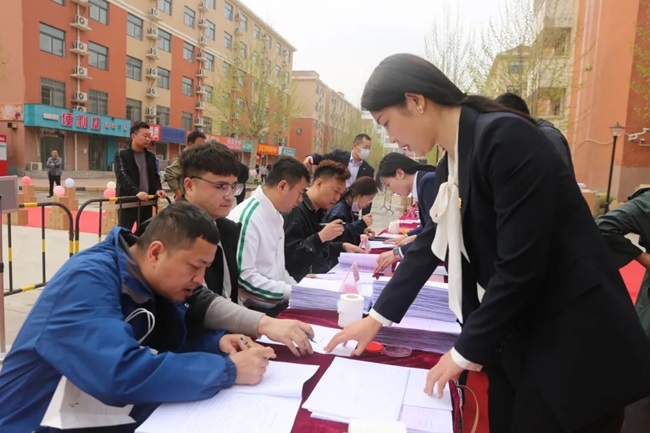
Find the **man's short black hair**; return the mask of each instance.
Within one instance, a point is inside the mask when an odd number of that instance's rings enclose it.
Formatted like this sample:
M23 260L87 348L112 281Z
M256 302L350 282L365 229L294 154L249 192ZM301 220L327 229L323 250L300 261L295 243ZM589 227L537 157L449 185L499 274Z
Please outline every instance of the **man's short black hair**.
M357 135L356 135L353 141L354 146L355 145L360 144L365 140L371 141L371 137L368 135L364 133L362 133Z
M187 143L190 144L194 144L195 140L199 138L207 139L206 135L202 132L198 130L195 130L190 133L187 137Z
M530 116L530 111L526 102L523 98L511 92L507 92L502 94L495 98L495 102L496 102L503 106L519 112Z
M138 133L140 129L150 129L150 125L147 123L142 121L138 121L134 123L133 124L130 130L130 135L136 134Z
M218 229L214 221L205 210L196 205L186 201L178 201L168 206L157 214L148 224L144 232L137 241L136 246L142 251L147 250L152 242L159 241L172 251L191 248L197 238L202 238L211 244L218 245L220 238Z
M205 143L194 145L183 150L180 155L179 159L182 179L194 176L201 176L206 173L210 173L221 176L238 176L240 171L240 165L237 156L228 147L221 143L215 142Z
M280 181L285 180L291 188L297 184L301 179L305 179L308 184L310 176L309 172L305 166L299 161L296 158L288 156L282 156L276 160L268 174L266 180L266 185L272 187L278 185Z
M314 181L318 179L328 180L329 179L334 178L338 180L346 181L350 178L351 174L347 166L341 163L330 160L323 160L318 166L315 171L314 176Z

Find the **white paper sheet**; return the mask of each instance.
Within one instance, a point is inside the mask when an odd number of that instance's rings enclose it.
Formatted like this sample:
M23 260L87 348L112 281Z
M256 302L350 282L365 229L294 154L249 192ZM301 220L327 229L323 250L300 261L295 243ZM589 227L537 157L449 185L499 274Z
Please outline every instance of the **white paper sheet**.
M388 244L384 242L386 241L380 240L370 240L369 243L371 249L382 250L387 250L395 248L395 244Z
M453 418L450 411L403 405L399 420L406 424L408 433L453 433Z
M332 328L316 325L311 325L314 332L314 342L311 342L313 350L317 353L326 354L325 347L329 342L341 329L336 328ZM350 340L346 346L338 345L331 353L332 355L349 357L358 344L358 342L354 340ZM274 341L265 336L262 336L256 341L267 344L283 344Z
M303 405L304 409L348 420L355 418L361 419L398 421L409 373L408 369L394 366L353 360L336 357L308 399Z
M314 375L320 366L316 365L311 365L270 361L265 374L262 380L259 384L253 386L243 385L235 385L232 389L233 392L258 395L264 395L282 397L302 398L302 390L304 383Z
M404 406L411 406L441 410L445 410L451 412L453 408L451 399L450 388L446 383L441 400L434 396L429 396L423 392L426 382L428 370L424 369L409 368L409 376L403 402Z

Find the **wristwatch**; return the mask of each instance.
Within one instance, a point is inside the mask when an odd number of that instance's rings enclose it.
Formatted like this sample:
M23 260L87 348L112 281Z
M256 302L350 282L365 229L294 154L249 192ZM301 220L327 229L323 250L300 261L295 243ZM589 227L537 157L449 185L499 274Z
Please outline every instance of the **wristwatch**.
M399 247L394 247L392 251L395 257L400 258L402 257L402 255Z

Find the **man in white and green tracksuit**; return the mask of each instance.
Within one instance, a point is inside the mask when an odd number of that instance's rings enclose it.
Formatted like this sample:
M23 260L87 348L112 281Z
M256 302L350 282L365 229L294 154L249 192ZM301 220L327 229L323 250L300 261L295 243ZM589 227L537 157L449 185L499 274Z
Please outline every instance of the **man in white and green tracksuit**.
M297 282L285 270L283 220L282 213L287 213L302 200L302 193L309 182L309 172L299 161L291 157L281 157L274 165L267 178L266 184L257 188L251 196L231 211L228 218L242 224L237 253L237 262L240 273L239 279L240 297L246 306L265 312L270 315L275 315L287 306L292 286Z

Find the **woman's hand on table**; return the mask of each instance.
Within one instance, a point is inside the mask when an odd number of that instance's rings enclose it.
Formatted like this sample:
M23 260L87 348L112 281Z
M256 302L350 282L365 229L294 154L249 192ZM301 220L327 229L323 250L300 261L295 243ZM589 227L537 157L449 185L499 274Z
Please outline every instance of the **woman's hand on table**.
M393 264L398 262L401 259L391 250L389 250L380 254L377 259L377 264L372 273L382 273L385 269Z
M406 236L406 235L396 244L400 247L412 242L416 239L416 235Z
M357 356L362 354L368 344L376 335L382 326L381 323L369 316L363 319L352 323L345 327L342 331L338 332L326 346L325 351L329 353L333 350L340 344L346 345L349 340L354 340L359 343L353 353L353 354Z
M449 351L443 355L435 366L431 368L427 375L427 379L424 390L425 393L431 396L435 391L436 398L442 398L444 388L450 380L458 380L464 369L454 362L451 355L451 351Z

